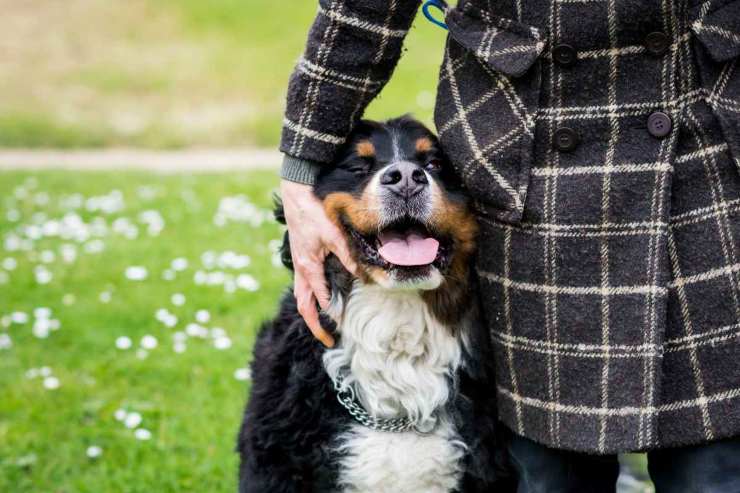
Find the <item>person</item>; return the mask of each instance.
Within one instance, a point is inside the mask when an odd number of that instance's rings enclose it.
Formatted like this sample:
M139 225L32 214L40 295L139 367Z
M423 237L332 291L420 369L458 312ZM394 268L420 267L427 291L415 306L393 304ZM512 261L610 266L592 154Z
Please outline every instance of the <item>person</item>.
M647 450L651 475L659 492L740 492L740 104L740 0L464 0L446 11L444 22L449 34L440 72L435 117L440 140L473 199L481 230L476 267L485 319L494 347L499 418L515 433L509 452L520 477L520 492L614 491L618 471L616 453ZM325 309L329 295L323 279L322 261L331 251L353 272L356 268L336 226L328 220L310 188L318 169L329 163L366 106L388 81L401 53L403 40L419 7L417 0L322 0L305 49L290 80L281 144L284 155L281 188L296 271L294 290L301 313L316 337L329 346L334 342L319 323L316 304Z

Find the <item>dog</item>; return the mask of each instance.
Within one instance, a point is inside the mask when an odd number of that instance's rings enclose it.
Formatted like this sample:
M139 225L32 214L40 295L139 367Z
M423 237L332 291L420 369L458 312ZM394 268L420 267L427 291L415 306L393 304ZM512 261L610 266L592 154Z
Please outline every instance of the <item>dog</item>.
M353 492L442 493L457 491L514 492L500 447L502 435L497 423L488 340L478 320L473 278L468 267L475 250L476 223L461 185L432 132L411 117L405 116L381 123L362 120L352 132L334 165L321 168L314 189L329 218L340 227L362 272L354 279L332 255L326 259L325 272L331 291L330 305L321 318L323 326L332 330L338 343L330 350L314 339L299 314L292 292L283 296L277 316L261 328L253 351L251 393L239 433L237 450L240 455L239 491L243 493ZM287 232L282 247L283 264L292 269ZM275 217L285 222L279 202Z

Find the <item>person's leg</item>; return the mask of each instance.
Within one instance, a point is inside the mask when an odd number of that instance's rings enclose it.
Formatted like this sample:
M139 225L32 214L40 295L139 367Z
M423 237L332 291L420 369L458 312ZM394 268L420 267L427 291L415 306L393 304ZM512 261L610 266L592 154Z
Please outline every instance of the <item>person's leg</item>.
M659 450L648 453L648 469L651 477L656 487L656 493L740 493L740 437L710 444L698 446Z
M518 493L606 493L615 492L619 469L618 459L615 455L597 456L551 449L520 436L514 435L509 446L510 457L519 477Z

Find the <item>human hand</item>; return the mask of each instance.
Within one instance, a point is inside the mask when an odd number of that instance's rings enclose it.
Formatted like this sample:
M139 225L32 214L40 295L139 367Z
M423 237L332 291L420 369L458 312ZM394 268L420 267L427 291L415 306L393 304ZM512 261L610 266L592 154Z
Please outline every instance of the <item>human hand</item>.
M334 339L320 324L316 301L323 311L328 307L330 296L324 273L324 260L329 253L333 253L350 273L357 274L357 265L350 255L349 247L344 236L337 226L327 217L321 202L314 194L311 186L285 180L281 180L280 189L289 236L291 253L294 269L294 292L299 312L315 337L327 347L334 346Z

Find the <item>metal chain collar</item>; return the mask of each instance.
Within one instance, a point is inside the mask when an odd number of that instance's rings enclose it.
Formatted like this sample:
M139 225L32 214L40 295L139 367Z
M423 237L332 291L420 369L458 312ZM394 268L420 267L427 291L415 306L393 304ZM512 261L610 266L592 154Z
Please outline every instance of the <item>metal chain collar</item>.
M396 418L392 419L377 418L370 415L357 400L354 389L351 385L342 388L344 377L339 373L334 381L334 387L336 391L338 400L354 419L363 425L375 430L396 433L414 430L422 432L416 429L416 424L407 417Z

